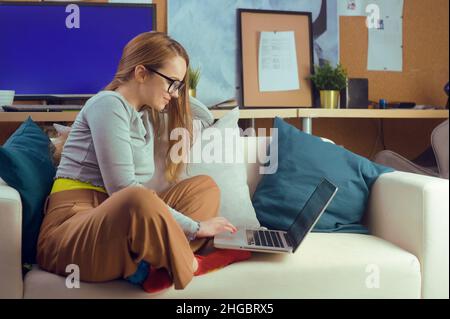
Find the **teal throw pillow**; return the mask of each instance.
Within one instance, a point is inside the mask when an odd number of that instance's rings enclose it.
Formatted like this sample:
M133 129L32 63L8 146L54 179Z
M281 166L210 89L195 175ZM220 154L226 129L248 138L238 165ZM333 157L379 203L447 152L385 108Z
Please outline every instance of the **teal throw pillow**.
M316 225L313 231L320 232L368 233L367 228L362 225L361 221L365 212L371 188L374 183L381 174L394 171L392 169L376 164L365 158L351 152L340 146L324 141L320 138L305 133L290 125L277 117L273 126L278 130L278 168L275 174L269 175L264 175L258 185L252 200L259 221L261 225L272 229L287 230L322 178L327 178L340 189L331 203ZM271 142L270 150L277 149L272 146L276 139Z
M22 263L35 263L36 259L36 248L39 232L43 217L43 208L46 198L50 192L55 174L55 169L52 160L50 149L51 141L38 125L28 118L13 134L0 149L0 177L11 187L17 190L21 196L22 206Z

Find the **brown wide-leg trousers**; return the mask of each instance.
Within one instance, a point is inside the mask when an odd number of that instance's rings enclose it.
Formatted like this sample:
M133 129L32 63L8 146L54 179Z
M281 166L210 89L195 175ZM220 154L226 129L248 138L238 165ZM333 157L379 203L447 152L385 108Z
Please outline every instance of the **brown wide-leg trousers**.
M213 179L207 176L198 176L180 182L161 194L142 187L130 187L115 193L110 197L103 193L92 190L72 190L59 192L49 196L46 203L45 214L38 241L37 262L42 269L64 276L68 275L66 267L72 264L79 266L81 281L92 282L102 282L128 277L135 272L140 261L144 260L156 268L164 267L170 272L174 281L175 289L184 289L193 278L193 253L199 250L209 239L202 238L189 242L180 226L168 210L169 206L197 221L203 221L217 216L220 204L220 191Z

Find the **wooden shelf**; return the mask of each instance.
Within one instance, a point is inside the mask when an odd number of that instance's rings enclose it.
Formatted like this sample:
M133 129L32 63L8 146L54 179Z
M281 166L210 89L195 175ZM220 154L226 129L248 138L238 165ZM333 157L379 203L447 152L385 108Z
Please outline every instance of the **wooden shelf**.
M378 110L356 109L341 109L337 110L317 109L240 109L240 119L259 119L279 117L286 118L370 118L397 119L444 119L449 118L449 110L402 110L398 109L394 110ZM30 115L35 122L73 122L79 112L71 112L0 112L0 123L5 123L24 122ZM231 110L212 110L215 119L220 118Z
M0 123L11 122L22 122L26 120L30 115L34 122L73 122L78 114L78 111L68 112L0 112Z
M79 112L33 112L32 113L26 112L0 112L0 122L24 122L30 115L35 122L73 122ZM297 118L297 109L293 108L294 109L259 109L253 110L240 109L240 119L265 118L273 118L277 116L285 118ZM210 110L216 120L222 117L231 110L228 109L226 110Z
M240 115L240 119L259 119L280 117L285 118L298 118L298 110L295 108L287 109L283 109L278 109L239 109ZM224 110L211 110L215 119L219 119L220 118L230 111L230 109L226 109Z
M362 118L405 119L444 119L449 117L449 110L428 110L406 109L390 109L386 110L374 109L340 109L336 110L324 109L298 109L297 117L301 118L305 117L316 118Z

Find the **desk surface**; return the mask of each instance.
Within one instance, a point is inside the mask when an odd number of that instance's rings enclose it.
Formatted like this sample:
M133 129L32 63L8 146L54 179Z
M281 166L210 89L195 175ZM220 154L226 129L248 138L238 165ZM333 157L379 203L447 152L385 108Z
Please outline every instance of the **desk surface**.
M354 109L341 109L337 110L319 109L294 109L240 109L240 119L252 119L273 118L277 116L284 118L303 118L307 117L312 118L370 118L399 119L444 119L449 118L449 110L424 110L406 109L384 110ZM73 122L79 112L0 112L0 122L22 122L30 116L37 122ZM230 110L211 110L216 120L226 114Z
M256 119L271 118L275 118L276 116L284 118L298 118L298 109L294 108L288 109L283 109L278 109L239 109L240 115L240 119ZM219 119L231 110L219 110L215 109L210 111L213 113L215 119Z
M421 118L425 119L428 118L430 119L449 118L449 110L442 109L440 110L433 109L429 110L407 109L389 109L385 110L381 109L340 109L336 110L322 109L298 109L298 117L325 118L378 118L393 119L397 118L402 119L408 119Z

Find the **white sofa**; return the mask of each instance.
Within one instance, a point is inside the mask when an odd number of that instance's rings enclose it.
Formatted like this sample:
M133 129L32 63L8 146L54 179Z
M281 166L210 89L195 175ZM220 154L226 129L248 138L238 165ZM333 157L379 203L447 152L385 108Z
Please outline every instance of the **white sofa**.
M170 289L158 294L151 295L123 280L99 284L81 283L80 288L66 288L65 278L41 270L36 266L22 279L21 262L21 202L18 192L4 184L0 185L0 298L221 298L413 298L449 298L449 180L397 172L383 175L374 185L367 211L366 219L372 235L346 234L327 234L311 233L294 255L254 254L250 260L238 263L200 277L195 277L185 290ZM252 193L260 178L258 174L258 164L248 164L248 182ZM256 139L248 139L253 144Z

